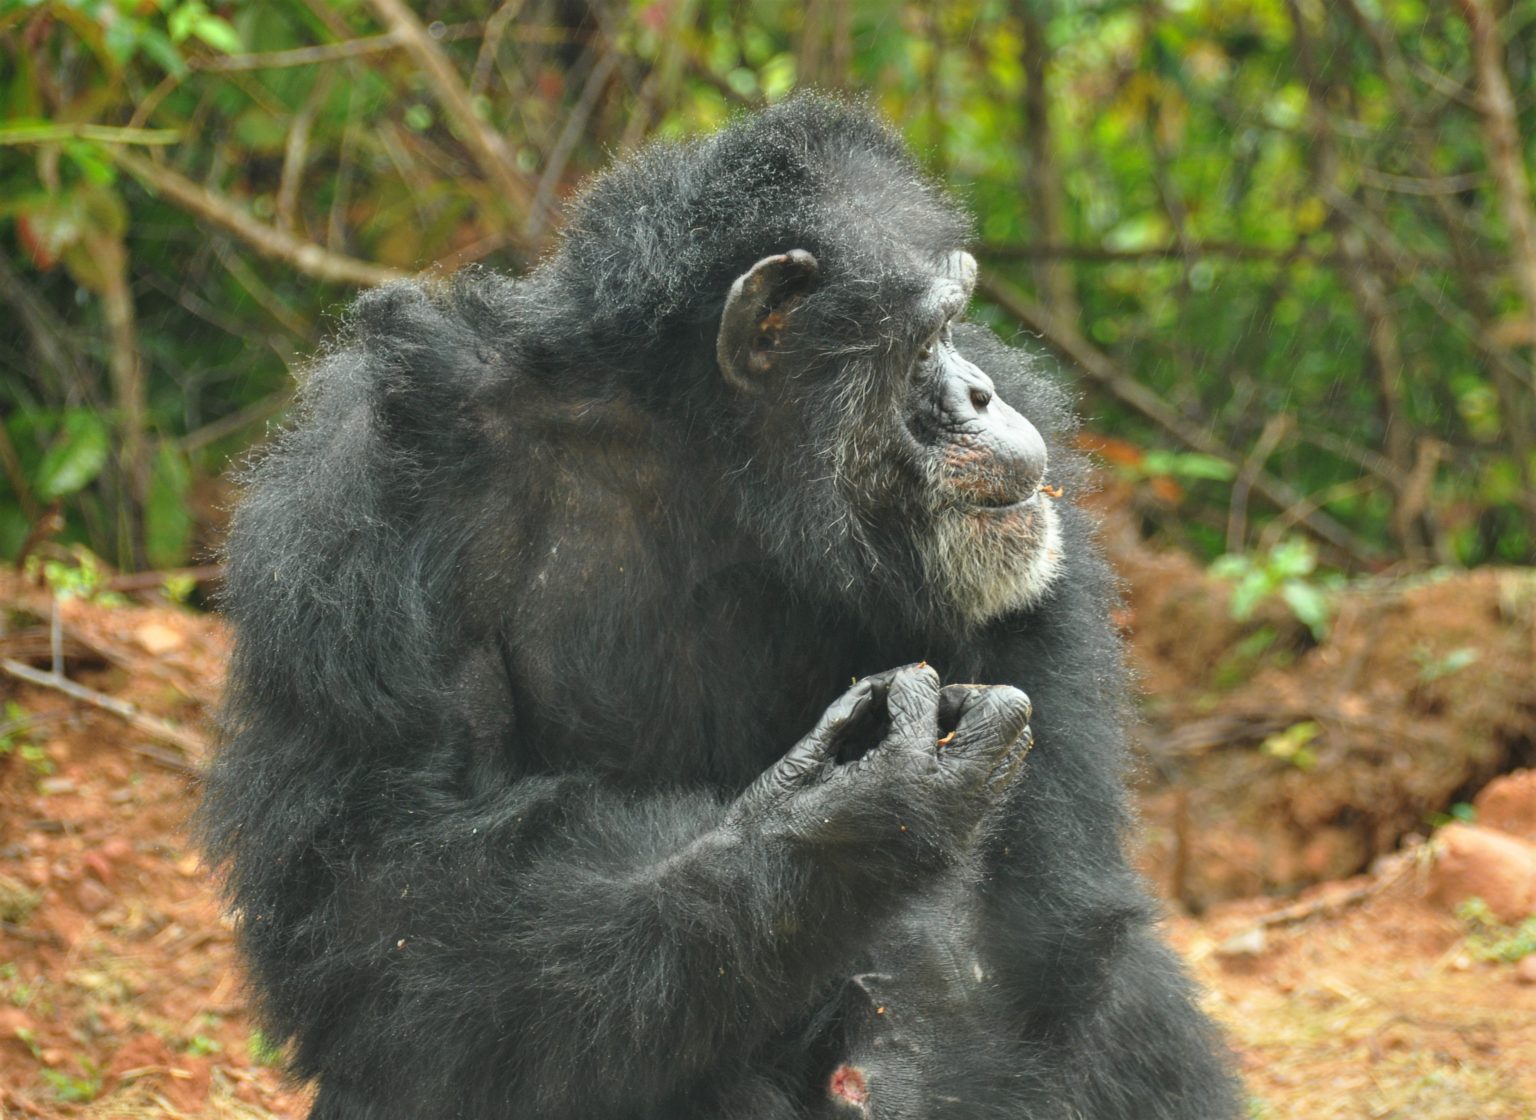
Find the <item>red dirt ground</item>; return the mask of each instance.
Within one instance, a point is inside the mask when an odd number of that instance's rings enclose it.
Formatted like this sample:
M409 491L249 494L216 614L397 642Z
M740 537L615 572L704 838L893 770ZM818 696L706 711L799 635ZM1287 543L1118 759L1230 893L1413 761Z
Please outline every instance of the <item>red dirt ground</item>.
M0 674L0 700L20 705L0 717L0 1117L302 1117L307 1095L284 1081L250 1025L228 924L183 829L195 790L177 761L197 762L89 703ZM1433 844L1391 858L1377 877L1324 884L1290 899L1223 900L1254 844L1306 840L1305 820L1280 839L1223 805L1202 805L1195 828L1224 829L1225 843L1201 840L1178 858L1167 837L1183 828L1166 808L1172 784L1159 779L1147 794L1152 829L1146 865L1166 887L1170 859L1198 867L1210 907L1200 918L1171 917L1170 933L1209 990L1209 1008L1227 1026L1252 1093L1254 1117L1530 1120L1536 1112L1536 955L1516 964L1478 961L1465 925L1428 900ZM166 606L103 606L71 601L61 607L71 679L197 733L217 692L228 644L218 620ZM1327 666L1261 666L1231 694L1195 689L1195 669L1175 670L1152 648L1170 633L1151 585L1166 600L1174 580L1135 581L1132 600L1143 673L1164 707L1151 704L1153 740L1179 724L1165 713L1183 703L1248 720L1265 688L1301 712L1315 699ZM1505 631L1490 640L1475 626L1456 630L1447 641L1479 644L1486 674L1471 701L1449 691L1436 702L1448 728L1464 708L1492 726L1522 704L1536 712L1536 687L1508 661ZM1344 734L1323 748L1351 785L1330 785L1332 769L1305 782L1248 743L1223 741L1209 755L1264 761L1245 773L1257 805L1287 803L1321 783L1336 800L1356 789L1358 742ZM48 598L13 579L0 578L0 656L46 668ZM1424 618L1429 641L1447 622L1442 609L1388 607L1368 628L1371 650L1415 649L1419 637L1391 637L1393 617ZM1366 721L1396 716L1371 705L1416 703L1397 686L1374 689L1374 662L1355 672ZM1377 775L1371 796L1392 801L1393 821L1423 792L1409 774L1409 795ZM1474 574L1447 601L1480 602L1503 586ZM1536 643L1528 615L1520 615L1510 640ZM1485 733L1474 768L1499 769ZM1488 695L1511 672L1515 697ZM1387 830L1371 841L1389 849L1403 830ZM1471 796L1465 780L1452 793Z

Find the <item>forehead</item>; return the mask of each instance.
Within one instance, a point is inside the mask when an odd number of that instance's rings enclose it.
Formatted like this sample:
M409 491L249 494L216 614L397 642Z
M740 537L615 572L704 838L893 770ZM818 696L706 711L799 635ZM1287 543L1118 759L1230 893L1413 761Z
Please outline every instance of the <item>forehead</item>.
M978 263L969 252L953 248L937 252L912 250L893 263L882 289L887 305L894 303L916 318L921 325L950 319L964 310L972 297L978 276Z

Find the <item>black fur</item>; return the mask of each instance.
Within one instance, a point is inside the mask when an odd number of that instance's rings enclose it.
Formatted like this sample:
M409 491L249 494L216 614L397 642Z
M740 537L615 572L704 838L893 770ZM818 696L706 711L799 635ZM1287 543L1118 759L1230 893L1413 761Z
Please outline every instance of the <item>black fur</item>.
M1152 909L1123 855L1126 682L1108 610L1115 591L1072 495L1082 476L1061 438L1071 423L1064 396L1026 357L975 328L958 331L963 349L1047 436L1062 536L1060 575L1032 608L968 623L922 569L912 540L926 496L879 423L901 399L912 336L913 263L959 247L968 224L916 170L896 138L856 106L802 96L703 140L651 148L598 179L577 203L560 251L521 281L473 271L441 284L399 283L365 294L304 386L302 418L254 468L229 541L227 609L237 637L223 745L201 817L210 852L224 864L268 1029L291 1046L293 1072L319 1081L318 1118L1030 1117L1207 1120L1238 1115L1235 1086L1177 964L1151 934ZM955 825L958 801L926 800L915 779L854 762L840 779L895 783L863 804L859 837L806 839L841 809L836 781L793 796L831 805L827 816L778 808L775 764L855 679L921 659L951 680L1018 685L1034 699L1034 751L979 833ZM733 391L715 366L714 337L730 284L760 257L798 247L816 255L821 282L794 315L793 374L760 397ZM866 1103L828 1095L829 1076L848 1065L865 1077ZM971 695L1022 711L1010 689ZM1019 727L986 740L1006 753Z

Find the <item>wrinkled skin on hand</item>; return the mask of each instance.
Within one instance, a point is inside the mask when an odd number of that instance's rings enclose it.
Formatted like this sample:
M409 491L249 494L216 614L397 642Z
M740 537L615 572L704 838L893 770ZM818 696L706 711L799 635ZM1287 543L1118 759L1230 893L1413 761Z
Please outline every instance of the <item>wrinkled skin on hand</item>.
M864 860L866 847L905 843L898 874L906 879L914 862L939 868L961 861L972 848L985 822L1018 774L1031 744L1029 698L1011 686L941 685L936 670L923 664L875 674L857 682L826 710L812 731L744 793L732 811L732 821L742 827L753 825L806 846L831 849L830 858Z

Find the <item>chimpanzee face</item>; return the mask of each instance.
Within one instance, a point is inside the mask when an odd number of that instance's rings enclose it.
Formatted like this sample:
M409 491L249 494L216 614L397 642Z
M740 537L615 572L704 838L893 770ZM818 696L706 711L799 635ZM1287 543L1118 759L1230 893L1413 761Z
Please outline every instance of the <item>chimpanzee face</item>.
M812 253L798 249L761 259L731 286L717 342L717 360L728 383L763 404L772 443L796 442L807 451L799 467L836 487L844 514L832 520L865 553L864 572L878 582L883 572L907 570L922 587L924 604L956 621L975 625L1039 601L1059 567L1060 535L1055 513L1046 497L1047 448L1037 428L1001 395L989 374L965 356L965 342L979 331L957 323L973 295L978 263L959 249L917 259L863 289L847 280L831 292ZM828 552L837 547L827 526L805 526L803 537L825 539ZM819 505L815 516L826 518L831 502Z

